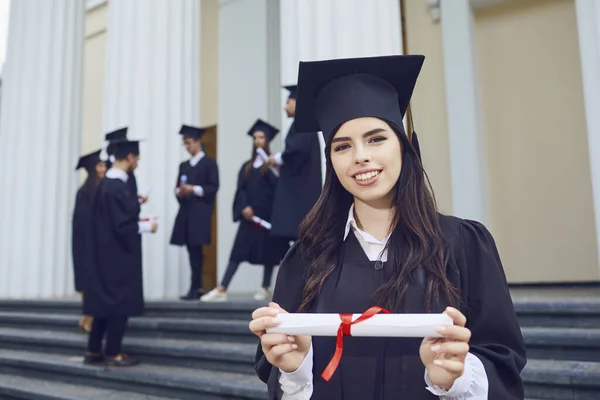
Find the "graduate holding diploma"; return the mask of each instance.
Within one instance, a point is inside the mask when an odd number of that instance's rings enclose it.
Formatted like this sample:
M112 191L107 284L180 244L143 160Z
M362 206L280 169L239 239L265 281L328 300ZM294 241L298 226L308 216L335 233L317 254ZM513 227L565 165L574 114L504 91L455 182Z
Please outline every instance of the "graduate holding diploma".
M228 265L220 285L203 296L200 300L206 302L227 301L227 295L226 291L240 263L245 262L256 265L264 265L263 279L262 286L255 294L254 299L260 302L271 298L270 288L274 266L278 263L277 254L272 247L273 239L269 234L273 203L277 180L272 168L266 161L270 152L269 144L280 130L268 123L258 119L247 133L251 137L253 142L251 158L242 164L237 181L237 188L233 204L233 222L239 222L238 229L231 252Z
M250 328L260 339L254 367L260 379L267 383L270 399L357 400L485 399L496 400L522 400L524 396L520 373L526 362L524 343L510 296L503 268L492 236L482 224L438 213L421 161L416 134L405 133L403 119L424 60L423 56L411 55L301 62L299 68L296 128L299 132L322 131L325 138L327 167L324 188L316 204L301 224L298 240L281 263L272 303L253 312ZM304 322L304 335L285 332L287 312L327 314ZM319 319L338 316L329 322L337 336L324 333ZM387 331L367 327L388 321ZM416 331L402 324L419 326Z

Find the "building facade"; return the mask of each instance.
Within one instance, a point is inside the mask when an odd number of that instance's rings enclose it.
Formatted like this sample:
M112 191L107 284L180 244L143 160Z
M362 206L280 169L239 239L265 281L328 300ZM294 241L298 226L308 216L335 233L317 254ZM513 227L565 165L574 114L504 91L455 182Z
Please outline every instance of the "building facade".
M159 216L159 233L143 238L145 291L148 298L174 298L186 289L189 277L186 250L167 245L178 204L172 192L179 162L186 158L178 133L181 123L217 127L206 136L205 151L218 160L221 182L213 224L215 242L206 248L205 279L214 284L224 271L236 230L230 213L239 166L250 157L251 144L245 133L256 117L266 119L286 132L290 122L281 111L286 95L280 86L295 83L298 61L407 53L427 56L412 102L415 127L421 142L424 162L441 211L484 222L495 236L510 283L600 281L600 116L595 110L600 109L600 6L593 0L375 0L126 0L50 1L21 0L12 2L6 64L4 69L0 118L0 298L64 297L73 293L70 252L70 223L75 191L82 178L72 170L79 155L101 147L105 131L128 125L131 137L144 138L137 177L140 189L153 188L142 214ZM261 270L250 266L241 268L231 284L231 291L249 292L260 286ZM284 134L271 147L281 150Z

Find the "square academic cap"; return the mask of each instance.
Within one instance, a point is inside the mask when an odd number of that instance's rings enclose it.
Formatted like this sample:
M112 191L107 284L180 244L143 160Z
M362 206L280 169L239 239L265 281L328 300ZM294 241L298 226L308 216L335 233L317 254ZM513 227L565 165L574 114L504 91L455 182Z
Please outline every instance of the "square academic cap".
M206 132L206 128L195 127L186 125L182 125L182 126L179 132L183 137L188 137L196 139L200 139L205 133Z
M140 155L139 146L139 142L142 140L129 140L126 138L111 140L109 145L110 153L114 155L117 159L121 157L125 157L129 154Z
M127 132L128 128L127 127L123 127L108 133L104 136L106 141L111 141L115 140L124 139L127 137Z
M91 170L95 168L96 164L102 161L101 156L100 158L101 150L97 150L97 151L84 155L79 158L78 163L75 170L77 170L81 168L85 168L87 170Z
M402 55L345 59L310 62L299 62L298 95L296 107L295 130L299 132L309 132L322 131L326 140L336 128L345 122L359 117L377 117L402 127L402 117L406 111L425 57L418 55Z
M269 142L279 133L279 129L260 119L257 120L248 132L249 136L253 137L253 135L256 131L260 131L264 132Z
M289 86L284 86L285 89L289 91L289 95L288 98L295 99L296 99L297 95L297 85L287 85Z

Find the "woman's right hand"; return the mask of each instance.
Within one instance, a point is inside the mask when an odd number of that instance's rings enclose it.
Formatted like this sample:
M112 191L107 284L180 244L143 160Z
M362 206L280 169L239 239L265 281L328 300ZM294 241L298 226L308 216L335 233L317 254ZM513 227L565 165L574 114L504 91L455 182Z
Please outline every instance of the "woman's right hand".
M276 303L271 302L268 307L262 307L255 310L252 315L252 320L249 325L250 330L261 339L262 350L270 364L286 372L292 372L297 370L302 364L311 347L312 341L311 336L289 336L284 334L274 333L266 333L266 329L275 327L281 322L276 317L279 313L288 313Z

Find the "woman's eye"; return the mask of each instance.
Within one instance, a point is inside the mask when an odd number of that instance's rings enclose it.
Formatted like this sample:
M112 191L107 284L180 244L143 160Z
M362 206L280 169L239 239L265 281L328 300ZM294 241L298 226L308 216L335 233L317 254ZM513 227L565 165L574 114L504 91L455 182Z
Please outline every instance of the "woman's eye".
M349 145L345 144L342 144L337 146L334 149L335 152L341 151L346 149L349 148Z
M387 138L382 136L377 136L379 137L374 137L369 141L372 142L381 142L385 140L387 140Z

